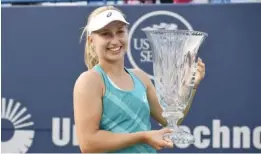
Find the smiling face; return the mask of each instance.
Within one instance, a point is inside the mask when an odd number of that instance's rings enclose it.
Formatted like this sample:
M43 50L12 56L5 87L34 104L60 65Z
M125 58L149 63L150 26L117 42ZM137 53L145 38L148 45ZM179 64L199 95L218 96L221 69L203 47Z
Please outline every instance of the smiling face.
M113 21L101 29L92 33L89 38L88 38L91 45L95 51L98 56L100 62L101 61L114 62L123 60L127 49L128 37L128 31L127 26L125 23L118 21Z

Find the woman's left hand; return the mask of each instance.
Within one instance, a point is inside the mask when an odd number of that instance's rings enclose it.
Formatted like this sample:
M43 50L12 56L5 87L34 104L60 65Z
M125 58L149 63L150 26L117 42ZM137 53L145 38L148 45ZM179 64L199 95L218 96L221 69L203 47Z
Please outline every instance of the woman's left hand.
M195 81L194 89L196 89L199 85L202 79L204 78L205 74L205 65L200 57L199 59L198 57L197 66L197 70L196 74Z

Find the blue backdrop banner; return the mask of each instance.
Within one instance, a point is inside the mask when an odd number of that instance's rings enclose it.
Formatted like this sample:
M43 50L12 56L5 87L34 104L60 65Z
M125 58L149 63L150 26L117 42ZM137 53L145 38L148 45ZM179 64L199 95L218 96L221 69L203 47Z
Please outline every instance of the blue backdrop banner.
M153 5L127 6L118 6L126 15L131 25L129 33L130 40L128 54L126 54L126 67L130 68L135 67L141 68L152 77L153 73L151 48L145 35L140 29L150 25L162 23L172 23L177 25L179 29L185 29L203 31L209 34L206 40L200 48L199 55L206 64L206 75L198 90L190 111L182 124L184 128L192 133L196 137L195 145L178 145L172 149L165 149L158 152L261 152L261 103L260 99L261 75L261 38L261 17L261 4L231 4L227 5ZM84 51L84 41L80 42L80 37L88 15L96 7L92 6L64 6L52 7L31 6L27 7L2 7L2 106L2 135L1 142L2 152L13 152L70 153L80 152L76 138L73 116L73 101L72 97L74 83L80 73L86 70L83 59ZM159 124L152 120L153 129L160 129Z

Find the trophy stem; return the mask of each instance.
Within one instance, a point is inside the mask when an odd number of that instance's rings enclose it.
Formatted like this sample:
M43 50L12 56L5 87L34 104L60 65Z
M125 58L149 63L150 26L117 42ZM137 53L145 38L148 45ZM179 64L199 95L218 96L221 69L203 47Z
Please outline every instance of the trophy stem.
M167 122L168 122L167 127L175 131L171 133L168 133L164 134L164 138L167 138L172 140L174 144L193 144L195 140L193 136L189 133L180 128L177 124L179 119L183 117L184 116L182 112L170 112L166 111L168 112L163 112L163 116L166 118Z
M167 123L167 127L168 127L174 130L174 131L178 131L179 129L178 125L177 124L177 123L179 119L177 118L173 119L167 119L168 125Z

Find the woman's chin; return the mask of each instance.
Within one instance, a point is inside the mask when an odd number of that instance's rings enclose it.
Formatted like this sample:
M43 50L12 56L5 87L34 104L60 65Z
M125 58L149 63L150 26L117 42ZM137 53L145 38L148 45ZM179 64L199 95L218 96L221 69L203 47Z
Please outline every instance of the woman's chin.
M120 55L114 56L116 55L114 55L110 57L110 60L116 62L116 61L120 61L124 59L124 56Z

